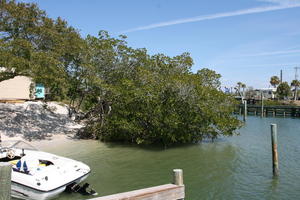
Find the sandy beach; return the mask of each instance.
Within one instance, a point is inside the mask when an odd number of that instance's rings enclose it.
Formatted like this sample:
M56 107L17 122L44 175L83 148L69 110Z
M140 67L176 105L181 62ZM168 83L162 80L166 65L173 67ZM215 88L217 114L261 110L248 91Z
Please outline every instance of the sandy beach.
M39 149L46 149L50 147L59 146L66 144L75 143L79 141L74 137L78 129L83 127L82 125L69 118L67 106L54 102L50 102L46 104L42 102L23 102L25 103L10 104L0 103L0 133L2 141L11 140L22 140L33 145Z

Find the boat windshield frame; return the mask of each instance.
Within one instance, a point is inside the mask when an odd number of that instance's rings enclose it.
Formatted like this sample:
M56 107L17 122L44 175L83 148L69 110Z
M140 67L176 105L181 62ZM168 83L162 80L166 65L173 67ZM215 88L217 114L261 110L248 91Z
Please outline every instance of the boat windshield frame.
M5 141L1 141L0 144L0 149L5 149L10 148L21 149L37 151L39 150L30 144L21 140L7 140Z

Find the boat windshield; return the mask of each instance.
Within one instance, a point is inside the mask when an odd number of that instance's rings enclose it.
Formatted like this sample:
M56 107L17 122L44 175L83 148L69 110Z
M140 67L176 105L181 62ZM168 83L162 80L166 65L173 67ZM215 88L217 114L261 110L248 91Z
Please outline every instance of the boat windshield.
M0 149L3 148L14 148L18 149L33 150L39 150L37 149L31 145L23 141L19 140L8 140L0 142Z

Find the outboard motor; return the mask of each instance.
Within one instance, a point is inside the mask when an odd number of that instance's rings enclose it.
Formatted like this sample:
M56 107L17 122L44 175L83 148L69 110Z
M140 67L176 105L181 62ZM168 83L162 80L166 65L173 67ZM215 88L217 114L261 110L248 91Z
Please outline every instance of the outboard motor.
M88 183L84 183L81 187L80 185L76 183L71 183L73 184L68 185L66 189L67 192L73 192L78 193L84 195L98 195L98 194L95 190L91 188L90 190L89 188L90 184Z

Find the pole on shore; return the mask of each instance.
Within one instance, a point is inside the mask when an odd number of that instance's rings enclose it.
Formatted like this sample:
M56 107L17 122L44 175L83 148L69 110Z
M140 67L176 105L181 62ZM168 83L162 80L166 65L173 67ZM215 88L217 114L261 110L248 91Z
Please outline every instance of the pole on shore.
M246 121L247 115L247 100L245 100L243 101L244 105L244 110L243 117L243 121Z
M264 115L264 109L263 98L263 94L261 91L261 117L265 116Z
M277 143L277 125L275 124L271 124L271 132L272 148L272 159L273 173L273 177L277 177L279 175L278 160Z
M0 200L10 200L11 198L11 171L12 167L10 163L0 162Z

